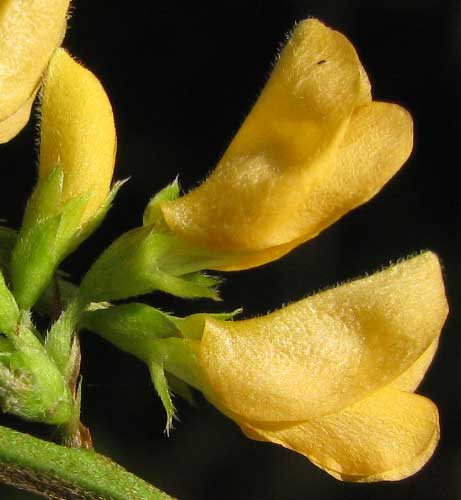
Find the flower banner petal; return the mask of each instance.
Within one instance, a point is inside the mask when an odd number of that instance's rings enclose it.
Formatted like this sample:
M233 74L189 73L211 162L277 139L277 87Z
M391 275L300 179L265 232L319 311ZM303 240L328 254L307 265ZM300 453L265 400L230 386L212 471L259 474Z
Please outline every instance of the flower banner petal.
M370 99L369 83L353 46L343 35L326 27L317 20L311 19L298 24L282 53L262 93L216 168L206 182L184 197L161 204L164 217L171 230L190 240L213 247L237 250L262 249L291 242L302 235L304 214L297 209L309 195L311 185L321 181L331 167L331 161L344 135L354 108Z
M317 417L334 412L359 400L396 379L414 364L438 336L446 318L447 307L439 262L434 254L427 252L366 278L354 281L310 297L263 317L243 321L223 322L211 319L206 322L201 344L201 364L210 387L211 399L243 420L266 422L275 421L298 421Z

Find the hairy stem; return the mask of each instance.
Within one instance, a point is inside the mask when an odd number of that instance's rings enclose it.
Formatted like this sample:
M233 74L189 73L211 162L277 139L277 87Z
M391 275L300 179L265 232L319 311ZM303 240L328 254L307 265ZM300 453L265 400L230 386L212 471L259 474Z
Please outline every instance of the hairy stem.
M171 497L130 473L107 458L92 451L64 447L0 426L0 481L49 499L58 500L132 500L136 499L151 500L173 500Z

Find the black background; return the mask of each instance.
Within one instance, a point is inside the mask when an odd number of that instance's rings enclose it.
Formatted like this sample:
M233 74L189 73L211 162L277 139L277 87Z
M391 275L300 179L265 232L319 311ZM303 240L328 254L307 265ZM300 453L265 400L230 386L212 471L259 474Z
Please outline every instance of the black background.
M372 82L375 99L400 103L412 113L415 123L415 149L410 161L373 201L351 213L316 238L279 261L251 271L228 274L221 291L225 302L217 305L204 301L187 302L157 294L146 299L152 304L180 315L203 310L230 310L243 305L245 318L263 313L328 286L379 269L382 265L426 248L438 253L443 263L452 311L442 337L440 350L420 390L439 405L443 438L432 460L421 472L403 482L356 485L337 482L296 454L271 444L252 442L242 435L237 427L200 398L196 409L178 400L180 420L169 439L163 432L164 415L143 365L91 334L83 334L83 419L91 427L97 448L135 473L182 500L198 500L399 499L461 499L460 401L459 394L460 267L459 180L461 52L461 1L411 0L362 1L354 0L191 2L168 1L109 2L77 0L64 45L100 77L113 103L118 131L117 178L132 177L120 194L104 226L63 265L77 281L95 257L114 237L140 223L143 209L150 196L179 174L185 191L197 184L214 166L264 84L279 45L296 21L313 15L347 35L357 49ZM27 197L35 182L35 126L33 122L14 140L0 149L2 176L0 217L17 228ZM43 429L3 416L4 424L43 433ZM35 498L3 486L0 499Z

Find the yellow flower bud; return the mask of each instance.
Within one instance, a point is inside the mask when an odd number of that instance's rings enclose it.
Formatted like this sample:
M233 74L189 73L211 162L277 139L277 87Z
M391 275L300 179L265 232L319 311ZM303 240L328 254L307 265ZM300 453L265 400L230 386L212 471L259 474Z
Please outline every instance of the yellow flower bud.
M202 339L197 349L199 362L205 381L205 394L219 408L236 421L250 438L274 442L303 454L314 463L339 479L351 481L399 480L419 470L431 456L438 441L439 433L437 407L430 401L412 393L420 383L435 352L439 335L447 314L447 306L439 262L434 254L427 252L370 276L315 295L263 317L242 321L226 322L211 318L206 319Z
M160 203L164 219L170 230L198 246L228 255L215 269L234 270L249 268L277 259L305 241L311 239L346 213L374 196L405 162L412 150L412 120L408 113L397 105L371 101L370 86L365 72L351 43L341 34L326 27L317 20L309 19L298 24L280 56L270 78L258 100L215 169L203 184L183 197Z
M66 17L69 4L69 0L27 0L18 2L17 0L3 0L0 7L0 143L6 142L16 135L25 125L29 118L31 106L41 79L42 74L54 49L61 44L66 28Z
M114 169L116 149L116 137L114 121L111 105L106 93L99 81L93 74L77 62L64 49L57 49L51 59L44 80L41 103L40 147L39 174L40 179L46 176L59 165L64 171L62 193L60 202L61 206L73 198L86 194L90 196L81 223L85 222L95 214L105 201L109 192Z
M11 271L15 297L21 309L30 309L46 288L61 261L95 230L103 219L120 184L110 190L116 150L116 138L113 114L109 100L100 82L93 74L71 58L64 49L55 49L44 77L41 104L39 180L27 204L19 237L12 252Z

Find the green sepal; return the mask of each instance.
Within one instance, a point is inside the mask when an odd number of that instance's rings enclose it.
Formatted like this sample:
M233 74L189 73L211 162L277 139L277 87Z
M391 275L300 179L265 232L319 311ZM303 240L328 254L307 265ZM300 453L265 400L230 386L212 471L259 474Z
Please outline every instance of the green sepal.
M189 385L177 377L170 373L166 373L169 388L171 392L175 395L180 397L186 401L192 406L196 406L196 399L192 389Z
M200 272L186 274L180 276L176 276L165 273L158 270L155 274L153 281L155 289L166 292L179 297L186 298L208 298L216 301L221 300L219 296L218 287L222 281L220 278Z
M57 425L67 422L71 416L73 402L66 383L57 367L49 357L44 347L34 333L27 327L29 319L25 317L20 320L14 333L8 336L8 340L11 344L11 350L0 364L0 404L3 411L14 414L28 420Z
M63 181L63 169L57 166L47 177L40 179L34 192L31 196L27 205L18 239L12 253L11 266L11 272L14 294L21 309L27 310L31 308L49 283L57 267L67 254L72 240L81 225L81 220L87 204L89 195L83 195L72 199L61 206L61 197Z
M163 366L164 370L197 389L202 390L203 386L202 374L197 357L197 353L198 343L182 338L173 338L158 339L149 346L149 350L144 351L149 354L147 359L154 359Z
M176 177L173 182L168 185L153 196L147 205L143 215L143 226L153 225L157 228L167 228L160 207L160 203L166 201L171 201L177 199L180 194L180 187L178 177Z
M182 336L189 339L196 340L200 340L202 337L206 319L209 318L217 319L223 321L228 321L233 319L234 317L242 312L241 308L231 312L215 313L200 313L188 316L184 318L172 317L172 320L179 329Z
M30 309L48 285L55 271L64 258L76 249L101 223L108 211L115 196L123 182L116 183L103 204L93 217L83 223L82 220L91 192L75 197L62 204L61 199L64 175L61 167L56 167L47 177L40 179L27 205L18 239L12 253L11 269L14 294L21 309Z
M10 334L14 333L20 317L19 309L13 296L6 284L2 273L0 270L0 333L5 333Z
M62 167L56 166L48 175L38 180L37 184L33 192L29 198L24 215L22 225L24 231L27 231L39 221L57 215L60 211L62 191L64 183L64 171Z
M49 220L58 220L59 224L55 238L51 242L53 245L53 249L56 254L67 253L69 247L69 243L79 231L81 227L81 220L91 195L89 192L73 198L64 203L61 200L64 178L64 173L62 167L56 167L49 175L39 181L27 204L23 219L20 235L26 235L34 231L35 226L40 225ZM59 254L57 258L59 261Z
M175 337L182 337L194 340L201 340L206 319L211 318L223 321L231 320L237 315L241 313L242 308L231 312L213 313L198 313L182 318L176 317L142 303L133 303L118 305L107 304L103 307L99 306L93 310L86 310L81 319L81 326L85 328L99 333L111 342L135 344L145 341L153 341L159 339Z
M48 355L52 358L67 382L71 379L75 371L75 364L80 361L75 358L79 355L79 350L73 350L74 338L78 324L86 308L86 302L82 301L79 295L75 294L74 299L72 299L66 308L61 314L55 323L51 327L46 337L45 345Z
M175 337L179 337L181 334L175 323L175 319L171 316L157 309L141 303L130 303L86 312L83 316L81 324L85 328L99 332L104 332L104 337L113 341L117 340L118 344L126 343L137 344L146 340L153 340L161 338Z
M144 348L142 353L138 352L138 356L145 361L150 371L153 383L165 409L167 416L166 432L168 433L171 428L173 419L175 416L175 408L171 396L171 392L175 392L173 388L175 389L189 401L193 400L192 392L188 385L200 390L204 387L200 368L196 357L195 346L187 340L175 337L170 337L148 342L144 342ZM173 382L173 387L168 384L171 379Z
M164 369L162 365L153 360L148 365L154 387L166 411L167 419L165 430L167 436L172 428L173 420L175 416L175 409Z
M195 354L196 343L181 337L182 333L178 325L180 320L146 305L135 303L109 307L93 311L87 311L82 318L82 326L96 333L120 349L133 355L145 362L151 373L151 377L167 413L167 429L171 426L174 411L168 381L172 381L172 392L177 393L192 403L193 399L192 393L187 383L197 388L201 388L201 377ZM168 374L162 374L164 369Z
M167 416L166 433L171 429L175 411L163 366L163 356L158 353L156 347L156 342L162 339L180 336L180 332L173 322L172 317L152 307L139 303L131 303L118 306L110 306L106 308L88 311L83 315L81 323L83 327L95 332L119 348L137 357L145 362L150 372L152 381L165 409Z
M52 275L57 264L53 246L51 242L55 239L59 225L59 216L39 222L28 231L21 232L18 239L12 254L11 265L11 272L14 294L18 303L22 309L30 309L40 295L51 279Z
M70 243L67 254L71 253L99 227L108 213L113 204L113 202L120 189L129 179L124 179L115 183L101 206L91 218L87 220L77 233L74 236Z
M200 386L200 375L197 367L195 351L202 336L206 318L214 318L222 320L232 320L235 315L240 313L241 309L227 313L199 313L183 318L174 317L145 304L137 303L115 306L110 306L92 311L85 312L81 321L81 326L96 333L122 350L132 354L148 364L154 361L162 366L170 374L195 387ZM185 393L180 387L179 391Z
M80 291L88 300L97 302L124 299L130 297L146 294L156 290L163 291L184 298L206 297L218 300L217 287L219 280L197 272L206 268L203 260L194 252L189 252L184 242L170 233L158 232L150 226L145 226L127 232L110 245L108 249L98 258L82 281Z

